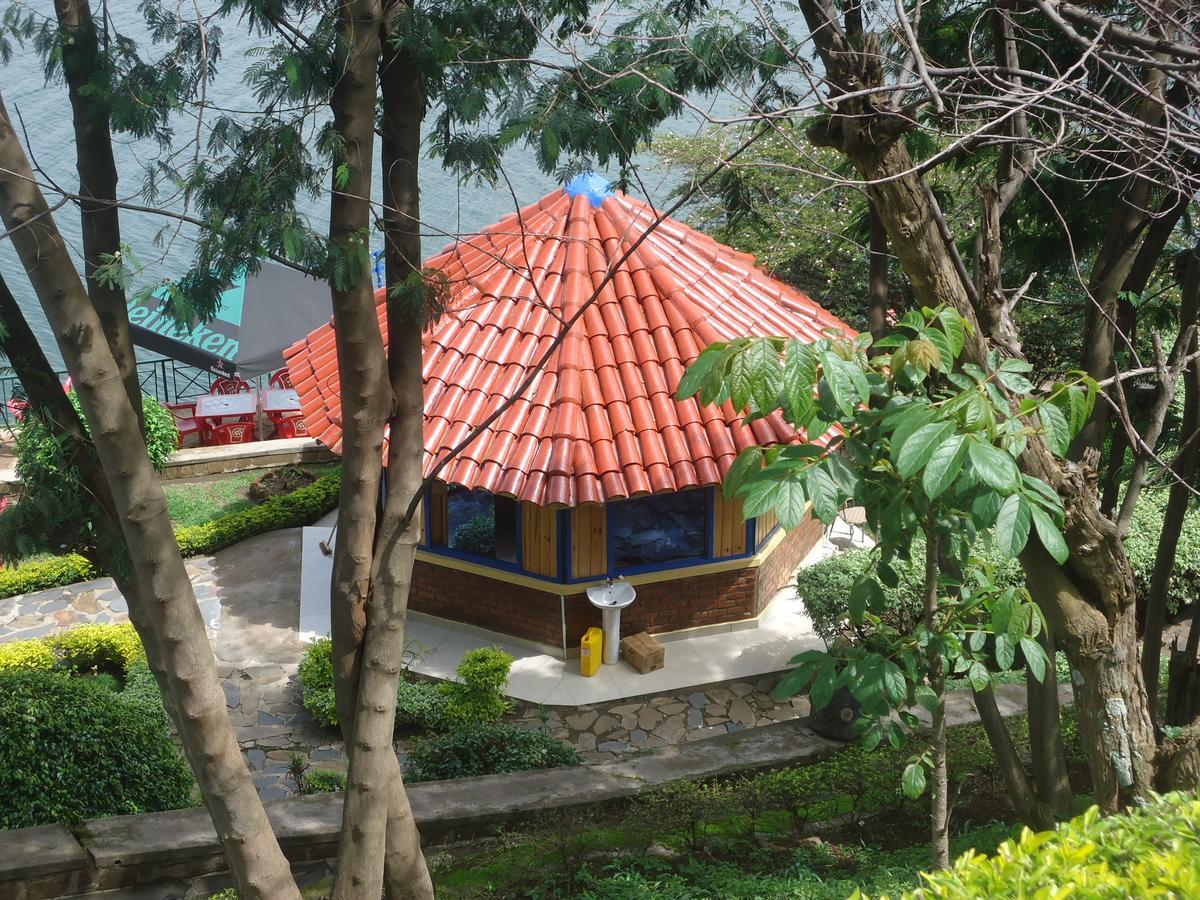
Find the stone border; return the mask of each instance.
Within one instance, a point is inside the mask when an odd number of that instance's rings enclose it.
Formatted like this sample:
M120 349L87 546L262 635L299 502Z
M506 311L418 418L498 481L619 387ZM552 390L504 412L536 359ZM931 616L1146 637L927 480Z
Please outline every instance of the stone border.
M322 444L312 438L296 438L254 442L238 445L184 448L173 454L159 475L163 481L287 465L335 462L339 458Z
M484 833L504 824L526 821L530 814L552 809L568 809L621 800L682 778L697 780L818 761L842 746L811 734L800 719L639 754L617 762L416 784L407 788L413 813L426 845ZM226 862L206 809L194 809L89 820L73 834L59 824L0 832L0 896L6 900L33 900L203 876L227 870ZM342 794L321 794L266 802L267 813L286 856L294 863L332 858L336 853L341 821Z

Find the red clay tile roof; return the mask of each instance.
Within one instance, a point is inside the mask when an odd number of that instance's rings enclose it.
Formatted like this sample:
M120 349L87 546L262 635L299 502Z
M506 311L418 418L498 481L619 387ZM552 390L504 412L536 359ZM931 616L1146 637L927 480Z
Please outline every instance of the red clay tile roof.
M798 437L778 413L747 425L729 403L719 407L672 399L685 368L711 342L749 335L791 335L816 339L824 329L854 332L805 295L763 274L753 260L676 221L667 219L624 261L522 396L440 473L443 481L515 497L541 505L575 505L720 483L739 450L751 445L794 441ZM424 342L426 472L511 394L571 315L591 296L610 264L618 260L657 215L649 205L613 191L574 192L575 183L447 248L427 262L448 281L449 303ZM339 388L332 327L327 324L284 353L310 433L337 452L341 441ZM378 292L379 318L386 339L384 292Z

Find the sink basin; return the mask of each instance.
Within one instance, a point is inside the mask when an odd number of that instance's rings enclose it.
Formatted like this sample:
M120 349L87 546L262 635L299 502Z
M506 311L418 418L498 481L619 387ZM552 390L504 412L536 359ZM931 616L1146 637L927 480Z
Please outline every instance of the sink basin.
M589 587L586 591L589 601L599 609L622 609L630 605L635 600L635 591L633 586L623 579L619 579L607 585Z
M634 601L636 595L634 587L622 577L604 584L586 588L589 601L602 612L603 646L603 661L607 666L618 663L620 636L620 612Z

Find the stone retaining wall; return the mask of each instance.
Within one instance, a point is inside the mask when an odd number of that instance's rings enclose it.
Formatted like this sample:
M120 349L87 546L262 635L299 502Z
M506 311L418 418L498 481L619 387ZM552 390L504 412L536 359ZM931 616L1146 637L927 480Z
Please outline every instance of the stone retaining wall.
M527 822L530 815L549 809L575 808L626 798L680 778L699 779L815 761L832 753L839 746L809 733L800 719L671 747L669 753L645 753L617 762L411 785L407 791L424 843L433 844L486 833L501 825ZM59 824L0 832L0 900L39 900L110 889L176 881L226 871L226 863L207 812L202 808L141 815L103 818L85 822L73 833ZM281 846L293 864L334 857L341 820L341 794L324 794L266 802L265 807Z
M162 480L192 478L246 470L302 464L315 464L333 462L339 458L313 438L297 438L254 442L239 445L185 448L173 454L160 474Z

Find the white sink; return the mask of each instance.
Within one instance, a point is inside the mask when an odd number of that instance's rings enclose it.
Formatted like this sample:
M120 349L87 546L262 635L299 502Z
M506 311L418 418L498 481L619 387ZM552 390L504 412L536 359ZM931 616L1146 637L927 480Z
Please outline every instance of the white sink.
M633 586L624 579L617 579L602 586L588 587L586 591L589 601L599 609L622 609L630 605L635 599L635 591Z
M608 665L617 664L619 657L620 627L620 612L634 601L636 595L634 587L623 578L608 580L606 584L589 587L586 591L589 601L602 612L603 646L603 662Z

